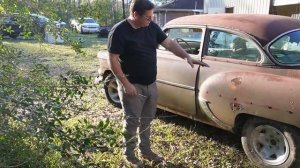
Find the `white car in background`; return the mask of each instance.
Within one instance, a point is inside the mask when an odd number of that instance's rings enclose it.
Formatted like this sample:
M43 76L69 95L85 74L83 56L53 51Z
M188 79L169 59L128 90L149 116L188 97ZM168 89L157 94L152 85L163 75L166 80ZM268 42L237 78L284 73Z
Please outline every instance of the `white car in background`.
M84 18L82 18L77 21L78 20L72 20L71 22L71 26L77 30L77 32L82 33L98 33L100 29L100 26L95 19L88 17Z

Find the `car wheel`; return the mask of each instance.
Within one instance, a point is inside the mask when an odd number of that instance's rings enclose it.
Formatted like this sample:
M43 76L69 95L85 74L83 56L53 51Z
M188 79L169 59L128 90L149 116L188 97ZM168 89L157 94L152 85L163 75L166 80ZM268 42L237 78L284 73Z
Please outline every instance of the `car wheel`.
M121 104L120 99L118 94L118 90L117 87L118 89L117 83L115 79L115 76L112 74L110 74L106 76L104 80L105 81L104 86L105 94L106 98L110 103L116 107L121 108Z
M81 26L80 31L81 32L79 33L84 34L84 32Z
M291 126L277 122L259 118L252 118L247 121L243 127L241 140L245 152L249 159L255 164L259 167L277 168L288 167L300 167L300 148L299 150L300 137L299 130Z
M18 34L11 34L8 36L14 39L15 39L20 35Z

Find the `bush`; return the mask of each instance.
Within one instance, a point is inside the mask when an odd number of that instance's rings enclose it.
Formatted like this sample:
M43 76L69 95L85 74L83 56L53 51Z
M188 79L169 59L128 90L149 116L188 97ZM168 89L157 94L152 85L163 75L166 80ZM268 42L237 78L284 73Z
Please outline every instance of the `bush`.
M34 62L29 65L22 64L25 54L16 49L1 44L0 47L0 116L0 146L1 150L0 161L0 167L14 166L29 167L48 167L74 166L79 167L91 165L91 153L102 152L108 152L113 153L121 134L120 130L110 120L98 121L93 121L81 114L87 110L85 107L85 102L83 98L88 89L94 88L90 79L81 75L77 72L69 72L56 78L51 77L47 66ZM75 122L70 127L70 122L76 117Z

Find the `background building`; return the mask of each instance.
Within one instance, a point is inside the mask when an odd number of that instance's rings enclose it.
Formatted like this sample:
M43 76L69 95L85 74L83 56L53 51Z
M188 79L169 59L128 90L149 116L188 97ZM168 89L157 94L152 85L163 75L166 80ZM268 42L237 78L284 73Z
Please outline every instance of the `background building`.
M300 11L300 0L224 0L225 6L225 12L228 13L237 13L244 14L242 13L251 14L251 13L258 14L271 14L287 16L297 18L299 19Z
M253 14L271 14L287 16L300 19L300 0L175 0L171 2L161 6L156 7L154 11L154 20L158 25L162 27L169 21L175 18L188 15L202 14L223 13Z

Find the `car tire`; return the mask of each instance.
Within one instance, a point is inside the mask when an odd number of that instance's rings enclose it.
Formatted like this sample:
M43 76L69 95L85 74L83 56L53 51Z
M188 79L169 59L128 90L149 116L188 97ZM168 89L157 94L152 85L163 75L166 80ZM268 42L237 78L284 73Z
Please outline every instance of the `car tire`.
M115 79L115 76L112 74L110 74L106 76L104 80L105 81L104 84L105 95L107 100L113 105L118 108L121 108L121 104L120 99L118 94L117 83Z
M11 34L8 36L14 39L15 39L20 35L18 34Z
M80 34L84 34L84 32L81 26L80 30Z
M110 32L106 29L101 29L98 34L98 37L107 38L109 33Z
M243 127L241 140L245 152L249 159L255 164L259 167L279 168L294 167L292 168L300 167L300 133L298 129L288 125L273 121L260 118L252 118L247 121Z

